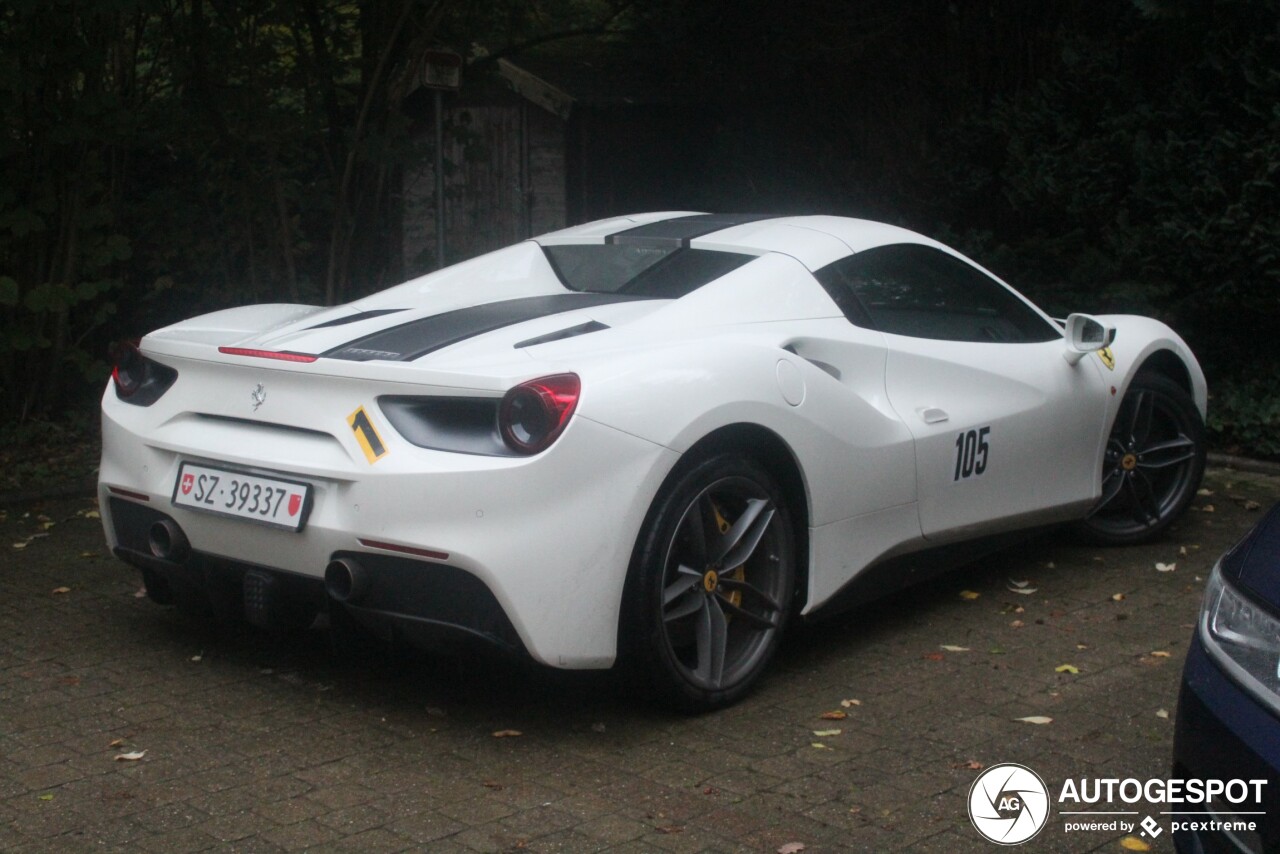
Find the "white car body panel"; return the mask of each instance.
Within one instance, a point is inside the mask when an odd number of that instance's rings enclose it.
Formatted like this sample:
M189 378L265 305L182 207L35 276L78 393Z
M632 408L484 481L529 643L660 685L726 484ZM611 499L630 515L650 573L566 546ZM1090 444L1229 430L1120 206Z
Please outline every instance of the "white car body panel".
M1099 498L1102 447L1097 438L1105 433L1106 399L1096 357L1071 366L1061 356L1062 342L1007 344L940 341L891 336L886 381L891 402L915 438L922 530L927 538L940 542L967 537L974 529L990 529L994 517L1010 528L1074 517ZM969 431L981 431L989 450L982 460L984 471L963 477L957 464L957 440Z
M690 215L669 212L610 219L543 235L336 308L270 305L220 311L155 331L142 340L141 353L177 371L178 381L150 405L129 404L109 386L104 396L100 497L109 545L122 545L111 502L131 502L173 518L197 553L319 580L335 552L388 552L361 540L446 555L413 557L425 575L442 563L475 576L490 590L533 659L558 667L605 667L615 659L620 609L632 552L665 479L689 452L717 431L747 425L776 437L799 471L809 543L803 613L817 609L879 561L940 543L1083 515L1098 497L1103 447L1125 389L1146 359L1164 350L1185 364L1194 400L1204 414L1205 378L1183 341L1158 321L1126 316L1100 318L1119 330L1110 369L1095 354L1069 365L1062 340L1017 345L945 341L888 334L852 324L812 273L851 254L891 243L921 244L963 257L932 240L893 226L835 217L790 217L732 224L685 241L688 247L755 257L679 298L584 302L461 337L414 359L343 359L341 349L390 330L505 301L572 296L544 255L544 247L607 244L621 232ZM581 394L569 426L550 448L530 457L419 448L398 432L378 401L386 395L495 401L520 382L570 371L581 379ZM301 480L314 486L313 509L301 533L276 529L171 505L179 465L188 460ZM957 436L987 426L989 462L982 475L955 479ZM372 461L348 419L361 408L386 448ZM316 361L292 362L219 352L219 347L310 354Z

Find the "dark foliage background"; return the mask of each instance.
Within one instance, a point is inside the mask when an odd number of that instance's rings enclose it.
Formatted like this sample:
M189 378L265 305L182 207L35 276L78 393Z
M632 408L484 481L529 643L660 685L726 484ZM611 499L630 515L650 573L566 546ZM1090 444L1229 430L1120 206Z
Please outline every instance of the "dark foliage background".
M12 424L92 413L109 343L186 315L249 301L337 302L389 285L402 276L397 188L404 167L432 155L414 141L402 104L417 60L426 49L450 44L483 64L527 49L573 51L585 36L651 62L717 120L712 149L700 154L700 180L672 192L670 207L847 213L898 222L950 240L1052 310L1129 311L1156 315L1179 329L1202 357L1214 390L1211 425L1220 447L1280 456L1280 215L1280 13L1275 0L1131 0L1124 2L989 0L649 0L92 0L5 0L0 9L0 404Z

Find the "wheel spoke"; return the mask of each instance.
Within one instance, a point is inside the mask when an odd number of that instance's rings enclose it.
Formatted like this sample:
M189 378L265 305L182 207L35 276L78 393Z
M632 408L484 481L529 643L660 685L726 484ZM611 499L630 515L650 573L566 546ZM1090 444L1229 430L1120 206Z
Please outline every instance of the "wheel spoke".
M695 639L698 663L693 675L709 687L718 688L723 681L725 657L728 640L728 628L726 619L717 597L711 596L703 599L706 605L695 624Z
M1173 466L1194 458L1197 450L1194 442L1181 434L1178 438L1146 447L1138 453L1138 467L1144 469L1155 469Z
M767 617L754 613L734 604L727 597L719 596L717 600L721 607L730 614L760 629L771 629L776 628L775 618L777 611L771 611Z
M751 556L766 532L775 512L766 499L749 499L746 507L724 538L721 551L715 563L719 564L722 573L728 573L745 563Z
M706 566L710 564L711 544L720 537L714 508L709 494L704 492L696 501L691 513L686 514L685 522L689 535L690 556L693 563L699 566Z
M1159 519L1159 503L1152 489L1150 481L1144 476L1130 476L1125 479L1125 485L1132 501L1133 517L1138 523L1147 526L1155 525Z
M1108 506L1122 492L1125 485L1126 477L1120 469L1117 467L1110 470L1105 477L1102 486L1102 494L1091 513L1098 513Z
M762 603L769 612L774 613L781 611L781 605L769 595L747 582L733 578L721 577L719 581L719 585L731 591L738 591L752 596Z
M1153 396L1147 391L1139 391L1134 398L1132 410L1130 414L1127 438L1132 445L1137 446L1144 444L1150 432L1152 421L1154 406Z
M707 597L695 591L691 591L673 607L664 610L662 620L666 623L672 623L686 618L696 613L705 606Z
M682 595L695 588L701 582L702 573L682 565L678 567L676 580L667 586L663 592L663 605L664 609Z

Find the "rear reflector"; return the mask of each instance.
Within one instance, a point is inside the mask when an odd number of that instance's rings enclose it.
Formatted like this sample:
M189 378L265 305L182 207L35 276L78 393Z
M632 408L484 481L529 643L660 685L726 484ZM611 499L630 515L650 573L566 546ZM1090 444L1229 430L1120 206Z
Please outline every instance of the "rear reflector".
M449 553L388 543L361 538L357 538L360 544L368 548L373 548L423 557L438 560L448 560Z
M136 492L113 486L108 486L109 492L119 496L140 501L149 502L150 498L147 494Z
M283 351L272 351L249 348L229 347L224 346L217 348L221 354L241 356L263 358L300 363L313 363L319 358L315 355Z

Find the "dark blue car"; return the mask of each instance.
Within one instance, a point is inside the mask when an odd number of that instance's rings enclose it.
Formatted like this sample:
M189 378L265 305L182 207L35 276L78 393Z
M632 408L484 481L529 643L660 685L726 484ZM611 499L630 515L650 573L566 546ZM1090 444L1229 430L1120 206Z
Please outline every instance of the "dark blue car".
M1219 560L1209 579L1199 621L1187 658L1179 700L1174 749L1173 778L1215 780L1266 780L1259 797L1234 804L1219 800L1207 805L1180 805L1188 812L1175 816L1175 843L1179 853L1280 852L1280 508L1277 504L1249 534Z

